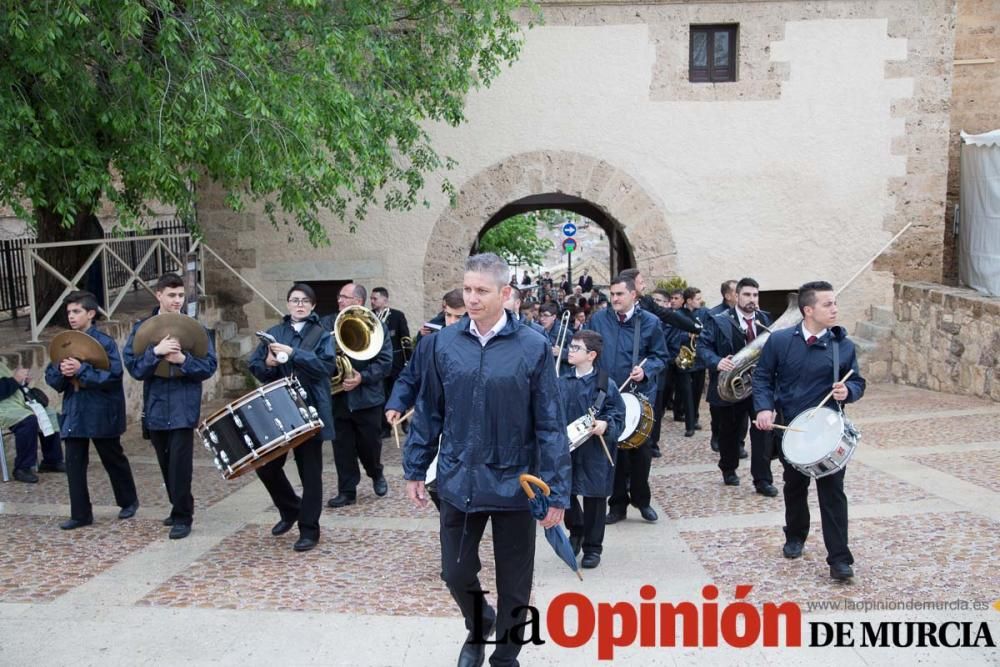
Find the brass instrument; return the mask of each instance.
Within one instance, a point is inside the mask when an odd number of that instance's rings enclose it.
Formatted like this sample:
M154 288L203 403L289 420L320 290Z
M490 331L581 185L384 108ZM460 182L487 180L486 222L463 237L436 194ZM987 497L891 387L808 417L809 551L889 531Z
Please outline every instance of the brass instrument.
M563 348L569 331L571 314L568 309L563 312L561 319L560 327L557 333L556 341L557 339L558 352L556 356L555 367L555 371L558 378L559 373Z
M759 335L749 344L732 357L734 368L729 371L720 371L718 378L718 393L723 400L731 402L739 402L750 396L752 392L752 375L765 343L774 331L795 326L802 320L802 316L798 308L797 293L792 292L787 295L788 303L786 310L765 332Z
M689 341L687 345L682 345L677 355L674 360L674 364L681 370L688 370L694 365L696 358L696 343L699 333L689 333Z
M384 344L384 333L382 320L372 311L364 306L354 305L346 308L339 313L334 323L333 334L337 344L336 366L337 372L331 379L331 391L334 395L343 391L342 382L355 373L349 359L366 360L376 357Z
M411 337L405 336L400 339L401 350L403 357L403 362L405 366L412 357L414 349L413 341Z

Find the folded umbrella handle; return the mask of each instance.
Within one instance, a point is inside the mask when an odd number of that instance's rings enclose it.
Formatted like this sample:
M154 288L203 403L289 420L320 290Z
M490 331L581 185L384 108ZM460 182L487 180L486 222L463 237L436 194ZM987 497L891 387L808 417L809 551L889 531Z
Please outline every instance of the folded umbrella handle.
M535 497L534 491L531 487L532 484L538 487L545 496L550 495L550 488L544 481L537 477L528 473L524 473L519 476L520 485L530 500Z

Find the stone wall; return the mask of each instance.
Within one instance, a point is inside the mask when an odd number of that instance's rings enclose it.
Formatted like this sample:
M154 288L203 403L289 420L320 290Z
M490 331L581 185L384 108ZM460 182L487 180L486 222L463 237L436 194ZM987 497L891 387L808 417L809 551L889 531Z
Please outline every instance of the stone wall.
M946 218L944 233L944 280L950 284L958 284L958 261L955 253L956 239L954 232L954 207L959 201L959 179L960 131L975 134L1000 129L1000 0L958 0L955 35L955 65L953 74Z
M894 324L891 342L891 376L895 382L951 393L972 395L1000 401L1000 298L985 297L972 290L922 282L900 282L895 285Z

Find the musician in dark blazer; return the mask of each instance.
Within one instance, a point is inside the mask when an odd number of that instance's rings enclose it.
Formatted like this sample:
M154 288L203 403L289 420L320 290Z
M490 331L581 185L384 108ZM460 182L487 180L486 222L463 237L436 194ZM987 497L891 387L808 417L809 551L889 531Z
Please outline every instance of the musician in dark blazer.
M635 391L644 395L655 404L658 374L664 370L667 352L659 320L636 304L635 283L633 279L620 275L613 278L609 289L612 307L595 313L584 328L601 333L604 346L602 354L598 360L598 367L606 371L614 384L619 387L628 380L635 385ZM658 520L658 515L650 505L651 497L648 481L651 458L651 444L647 441L637 448L619 450L616 461L613 493L609 501L608 525L625 519L629 503L637 507L645 520L652 522ZM638 333L639 342L637 351L634 342Z
M288 315L267 331L278 341L270 344L260 343L248 362L250 372L261 382L269 383L294 374L307 394L307 403L315 408L324 425L320 432L293 450L296 466L302 486L302 497L298 496L284 472L287 452L255 470L280 514L280 519L272 529L272 535L279 536L287 532L298 523L300 537L293 545L294 551L309 551L317 545L320 534L319 520L322 512L322 443L335 437L330 400L330 377L335 367L335 344L328 328L322 325L314 311L316 299L313 289L307 284L294 284L287 293ZM288 357L282 361L281 353Z
M685 437L692 437L696 431L701 430L699 410L705 383L705 362L696 354L692 365L686 369L674 364L675 372L674 376L675 386L674 408L675 418L678 414L678 403L682 407L685 424ZM676 359L683 347L690 347L693 343L697 352L696 341L692 343L690 335L691 328L700 333L709 316L703 305L701 291L696 287L688 287L683 292L684 304L675 314L687 321L689 328L675 327L671 329L671 340L668 344L672 356Z
M804 320L796 326L775 331L766 341L753 376L753 395L757 428L768 432L777 423L787 425L801 413L818 405L832 388L832 400L841 404L855 402L863 396L867 384L859 373L855 347L844 329L836 325L838 312L835 293L829 282L818 281L804 284L799 289L798 304ZM846 467L836 473L816 479L823 535L831 578L842 580L852 578L854 558L848 546L848 506L843 487ZM810 515L807 500L810 477L798 471L781 456L784 467L785 535L783 553L786 558L800 558L810 527ZM850 371L854 374L845 382L840 380Z
M709 369L708 401L713 410L713 417L717 423L719 442L719 465L725 485L736 486L741 482L736 472L739 465L740 444L746 432L749 421L755 417L751 395L735 403L722 399L718 391L719 373L734 370L732 357L766 331L763 327L771 325L770 314L756 309L759 302L759 285L753 278L743 278L736 284L736 306L706 319L704 329L698 340L698 355ZM751 474L756 492L769 497L777 496L770 467L771 459L771 436L750 424L751 458Z
M169 539L183 539L190 534L195 503L191 491L194 428L199 424L203 382L214 374L218 366L213 334L206 330L208 349L206 355L202 357L183 351L178 340L169 336L160 341L152 343L144 350L134 350L135 335L141 324L140 320L133 328L123 350L124 364L132 377L143 382L143 423L155 451L172 508L170 516L164 520L164 525L170 526ZM154 291L158 305L152 313L180 313L185 301L184 281L177 274L168 273L160 276ZM161 377L154 374L161 361L168 361L169 377Z
M384 287L377 287L372 290L370 298L371 309L381 319L385 325L391 345L393 358L390 372L383 380L384 396L389 396L392 390L393 385L401 372L406 362L402 340L410 336L408 325L405 315L401 310L390 307L388 290ZM383 421L382 437L389 436L387 423Z
M46 382L63 396L60 434L66 448L66 468L70 497L70 519L61 524L60 529L69 530L94 523L88 487L87 476L91 440L110 479L116 502L120 508L119 520L134 517L139 504L131 466L119 439L126 429L125 401L123 385L123 366L116 341L92 324L98 316L98 306L95 295L79 290L68 295L64 301L68 322L73 330L82 332L94 339L103 347L109 362L108 370L98 369L88 362L72 358L63 359L58 365L50 361L45 372Z
M591 292L593 289L593 278L589 274L589 270L584 268L578 280L578 286L581 287L584 294Z

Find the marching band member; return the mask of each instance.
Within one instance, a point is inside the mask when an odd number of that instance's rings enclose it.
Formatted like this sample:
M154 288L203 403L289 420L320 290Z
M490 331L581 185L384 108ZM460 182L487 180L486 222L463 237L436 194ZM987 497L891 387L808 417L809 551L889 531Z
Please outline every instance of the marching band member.
M503 305L505 310L509 311L513 314L514 318L526 326L548 337L548 333L540 324L536 323L530 319L522 316L522 300L521 291L516 287L512 287L510 291L510 295Z
M491 665L516 665L523 635L533 576L536 529L528 501L519 484L519 474L531 471L545 481L551 489L549 513L540 522L543 528L559 525L569 501L571 465L554 364L547 341L515 321L501 306L507 297L509 269L504 261L490 252L470 257L466 262L463 291L468 317L434 335L404 455L403 465L408 498L420 508L429 505L423 480L442 436L436 476L440 501L441 576L462 612L469 635L457 661L463 667L483 665L486 639L495 623L497 636L506 638L491 656ZM492 524L498 603L497 609L475 603L483 594L478 575L481 566L478 551L487 521Z
M672 398L673 390L669 368L665 367L658 377L657 382L658 386L656 402L654 406L654 424L650 438L651 454L653 458L660 458L662 455L659 444L662 430L661 422L666 408L668 397ZM664 289L655 289L651 295L652 300L655 305L662 308L670 309L670 294ZM670 325L664 325L661 320L661 328L664 332L664 338L667 339L667 333Z
M737 280L730 279L723 282L720 287L722 301L708 311L709 316L713 316L724 313L736 306L736 290ZM710 446L713 451L719 452L719 427L716 407L709 400L709 405L711 420L711 435ZM746 458L746 453L741 439L740 452L740 458ZM714 366L710 366L710 371Z
M575 553L583 549L582 568L595 568L600 564L605 530L605 504L613 489L614 473L612 463L617 452L617 441L624 423L625 408L619 393L605 371L595 370L594 364L601 354L603 347L602 336L595 331L583 330L574 334L568 349L568 362L572 369L559 378L559 388L566 418L571 423L593 409L597 410L590 438L571 453L572 465L572 478L570 507L566 514L566 524L570 532L570 541ZM603 437L608 449L607 454L599 437Z
M637 385L637 390L652 402L656 401L657 375L664 370L667 352L660 321L637 305L634 279L620 275L612 279L610 287L611 309L601 310L592 316L585 328L600 333L605 347L598 361L598 367L606 372L614 383L619 386L629 380ZM650 505L651 495L648 481L651 459L651 447L648 441L637 448L619 451L616 459L613 494L609 500L609 510L606 521L609 525L625 519L629 503L638 508L643 519L653 523L659 517Z
M734 367L732 357L766 330L760 326L772 324L768 313L758 310L759 286L753 278L743 278L736 285L736 306L706 319L704 330L698 340L698 354L709 368L708 401L713 411L713 422L717 422L720 456L718 465L726 485L737 486L740 482L737 472L740 456L740 443L746 433L747 425L754 416L752 396L736 403L731 403L721 398L718 389L719 371L731 371ZM770 497L777 496L770 467L770 434L761 431L751 424L750 429L751 451L751 473L756 493Z
M753 396L757 428L769 432L775 423L787 425L800 414L817 406L832 387L832 399L842 403L855 402L863 396L867 383L859 374L854 343L848 339L846 330L836 325L838 312L835 294L831 283L818 281L804 284L798 290L798 304L804 320L795 327L777 330L766 341L753 376ZM833 474L816 479L822 529L831 578L845 580L853 576L853 556L848 546L848 506L843 487L846 467ZM781 456L784 467L785 534L784 557L792 559L800 557L809 531L810 515L807 500L810 477L798 471ZM854 374L845 382L839 381L852 369ZM833 359L839 360L835 369Z
M93 524L93 515L87 480L90 441L92 441L110 480L116 503L120 506L119 520L134 517L139 505L133 473L119 438L126 430L125 402L122 361L115 340L93 325L99 313L96 297L88 292L78 291L70 293L64 300L68 321L72 330L83 332L100 343L108 357L109 370L99 370L89 363L73 358L64 359L57 365L50 361L45 372L46 382L63 396L60 432L66 447L66 467L70 498L70 518L61 524L60 529L69 530Z
M342 381L343 391L332 396L336 436L333 442L334 459L338 480L338 493L327 502L327 507L338 508L355 504L357 486L361 479L359 460L372 482L376 496L383 497L388 493L388 485L383 473L381 431L381 422L385 400L383 380L392 369L392 344L389 336L385 334L381 349L374 358L367 360L349 359L355 373ZM339 311L354 305L364 305L366 301L366 289L360 284L350 283L342 287L338 299ZM330 317L326 328L331 330L334 317Z
M678 413L676 405L680 403L683 407L686 428L684 437L692 437L697 430L701 430L699 419L699 409L705 381L705 362L696 355L693 363L690 368L677 368L675 375L675 420ZM689 324L696 327L696 331L700 331L707 317L707 311L703 307L701 292L697 287L688 287L683 291L684 305L676 312L688 320ZM690 346L690 329L676 328L672 331L673 337L671 348L675 353L679 352L681 346Z
M323 424L321 432L294 448L293 452L302 488L302 497L298 496L284 472L287 452L255 470L280 514L280 519L272 528L272 535L279 536L289 531L297 522L300 536L292 548L299 552L309 551L317 545L320 533L319 521L322 511L322 445L325 439L334 439L334 425L330 403L330 376L335 370L335 344L327 327L323 326L314 311L316 300L314 290L308 284L296 283L287 293L288 315L267 331L278 342L269 344L261 342L247 363L251 372L260 382L269 383L294 374L308 394L307 402L316 409Z
M199 423L203 381L214 375L217 368L217 359L212 333L207 331L208 347L206 356L198 357L182 350L178 339L168 336L143 350L134 350L134 339L141 322L135 323L123 351L124 364L133 378L144 382L143 421L155 451L172 508L170 516L164 520L164 525L170 526L169 539L183 539L190 534L193 519L194 503L191 488L194 427ZM184 281L177 274L167 273L158 278L154 291L158 305L152 315L162 312L180 313L185 301ZM170 377L155 376L156 368L163 359L169 363Z
M370 301L372 310L384 323L391 343L393 359L390 373L383 379L383 395L387 397L391 393L393 385L400 374L406 362L402 343L403 339L410 336L408 325L405 315L401 310L390 308L388 290L384 287L376 287L371 292ZM389 436L388 425L383 421L382 437Z

